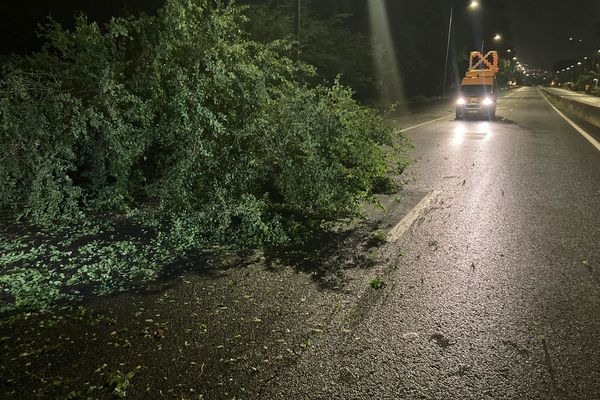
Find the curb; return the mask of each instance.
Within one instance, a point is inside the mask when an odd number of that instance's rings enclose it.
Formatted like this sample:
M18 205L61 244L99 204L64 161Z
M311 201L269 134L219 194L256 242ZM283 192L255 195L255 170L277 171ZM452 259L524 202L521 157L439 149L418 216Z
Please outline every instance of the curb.
M566 113L581 119L599 128L600 128L600 107L596 107L591 105L568 99L566 97L552 93L542 87L539 87L544 95L551 103L562 111Z

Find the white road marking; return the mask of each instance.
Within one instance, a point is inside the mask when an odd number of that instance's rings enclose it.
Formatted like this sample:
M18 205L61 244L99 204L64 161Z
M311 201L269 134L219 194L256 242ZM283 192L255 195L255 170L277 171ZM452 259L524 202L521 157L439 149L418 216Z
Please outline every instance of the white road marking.
M547 99L545 95L541 94L542 96L555 111L564 119L576 130L595 147L600 151L600 143L596 140L588 133L580 127L574 122L560 111Z
M428 194L403 218L392 228L388 234L388 241L393 242L397 241L411 226L418 218L423 210L424 210L435 196L439 194L437 193L439 192L433 191Z
M451 113L451 114L434 119L417 125L402 129L403 131L404 132L415 129L434 122L441 120L445 118L451 117L454 113ZM510 93L503 97L506 98L511 97L515 95L519 91L523 89L524 88L520 88Z
M422 123L411 127L406 128L402 128L404 132L410 130L415 129L420 127L443 119L447 118L452 115L450 114L439 118Z

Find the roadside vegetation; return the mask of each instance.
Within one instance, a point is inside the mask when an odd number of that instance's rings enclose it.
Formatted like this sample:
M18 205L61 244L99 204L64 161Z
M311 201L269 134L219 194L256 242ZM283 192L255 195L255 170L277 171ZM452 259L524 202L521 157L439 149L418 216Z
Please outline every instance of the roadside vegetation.
M0 313L48 309L61 300L73 300L87 293L108 294L151 281L188 256L212 252L300 244L334 221L358 216L363 203L371 199L378 187L387 187L388 174L406 167L406 142L388 121L377 112L361 105L353 97L353 90L334 78L328 81L315 79L318 73L310 64L296 60L294 44L288 40L256 41L245 32L246 16L238 6L213 5L211 1L168 0L156 16L117 18L102 27L80 15L71 31L50 20L42 32L46 42L42 51L28 56L15 56L2 65L0 89L0 206L3 210L0 249Z

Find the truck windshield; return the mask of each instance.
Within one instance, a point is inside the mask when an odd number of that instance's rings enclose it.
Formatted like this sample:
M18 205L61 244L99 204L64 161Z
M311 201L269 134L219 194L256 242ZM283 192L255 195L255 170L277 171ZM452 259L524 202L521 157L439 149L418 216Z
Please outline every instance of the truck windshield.
M465 85L461 87L461 95L469 97L482 97L490 94L493 88L489 85Z

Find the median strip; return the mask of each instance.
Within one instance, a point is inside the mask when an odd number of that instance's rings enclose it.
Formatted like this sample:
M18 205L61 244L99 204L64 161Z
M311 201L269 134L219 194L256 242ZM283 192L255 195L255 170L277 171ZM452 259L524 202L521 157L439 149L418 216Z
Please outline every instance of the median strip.
M433 191L428 194L403 218L392 228L388 234L388 241L393 242L397 241L411 226L418 218L423 210L426 208L431 201L439 192Z
M600 151L600 143L589 134L554 106L542 92L542 96L551 107L566 121L577 131L586 139L598 150Z

